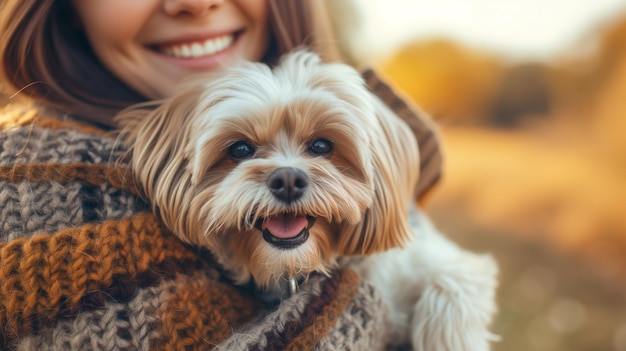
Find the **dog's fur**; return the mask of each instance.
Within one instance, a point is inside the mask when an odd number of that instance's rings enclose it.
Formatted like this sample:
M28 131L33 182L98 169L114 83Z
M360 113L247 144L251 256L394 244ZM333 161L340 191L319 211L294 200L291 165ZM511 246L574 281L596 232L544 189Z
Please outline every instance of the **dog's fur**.
M247 63L211 77L203 77L189 83L170 99L136 106L121 113L117 118L125 128L122 136L129 146L131 167L155 211L169 228L186 242L208 248L238 285L253 281L262 289L273 292L283 289L287 278L302 280L312 272L327 273L338 264L351 267L382 290L389 303L397 343L412 341L415 350L488 350L491 336L487 329L495 309L496 266L490 257L473 255L460 249L443 237L413 205L413 196L419 173L419 157L413 133L396 116L367 90L359 74L348 65L322 63L318 56L306 51L288 54L274 69L259 63ZM281 193L294 176L298 196ZM271 183L275 173L280 173L279 183Z

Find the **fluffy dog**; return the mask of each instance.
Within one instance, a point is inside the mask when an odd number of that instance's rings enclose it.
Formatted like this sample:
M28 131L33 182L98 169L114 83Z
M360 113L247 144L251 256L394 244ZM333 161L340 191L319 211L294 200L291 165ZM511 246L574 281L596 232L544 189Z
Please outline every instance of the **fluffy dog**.
M465 252L443 237L413 205L413 196L419 173L419 157L414 136L400 120L367 90L359 74L348 65L322 62L315 54L302 50L286 55L274 69L259 63L246 63L217 76L205 77L188 84L170 99L140 105L123 112L118 119L125 127L123 135L130 148L131 168L156 212L167 226L184 241L208 248L237 284L252 282L271 295L279 296L289 283L301 282L314 272L326 274L337 265L350 267L381 289L390 307L396 343L411 342L415 350L488 350L491 335L487 329L495 309L496 266L491 258Z

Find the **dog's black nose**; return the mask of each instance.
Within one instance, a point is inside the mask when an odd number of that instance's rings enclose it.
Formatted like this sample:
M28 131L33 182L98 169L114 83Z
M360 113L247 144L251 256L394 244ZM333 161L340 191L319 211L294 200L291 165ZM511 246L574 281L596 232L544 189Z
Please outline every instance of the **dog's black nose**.
M267 184L270 190L275 197L283 202L290 203L300 198L304 193L309 183L308 176L301 169L284 167L285 168L278 168L271 173L267 180Z

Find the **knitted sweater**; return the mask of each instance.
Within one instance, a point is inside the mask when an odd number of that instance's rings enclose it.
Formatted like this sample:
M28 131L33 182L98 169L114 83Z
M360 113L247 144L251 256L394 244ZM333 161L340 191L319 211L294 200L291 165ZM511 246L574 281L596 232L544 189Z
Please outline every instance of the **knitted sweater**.
M382 349L385 342L385 310L378 292L351 271L338 270L329 277L316 276L304 284L301 291L274 309L265 308L249 290L233 286L204 252L185 245L162 227L135 193L125 169L114 161L124 152L115 138L95 129L67 122L42 118L35 113L5 114L0 122L0 348L26 350L198 350L218 348L226 350L334 350Z
M124 150L114 135L76 122L45 118L33 111L12 109L0 113L0 349L19 350L383 350L387 342L386 310L378 291L350 270L335 270L330 277L314 276L293 296L274 308L267 307L248 289L232 285L207 253L184 244L164 228L137 193L123 164L117 163Z

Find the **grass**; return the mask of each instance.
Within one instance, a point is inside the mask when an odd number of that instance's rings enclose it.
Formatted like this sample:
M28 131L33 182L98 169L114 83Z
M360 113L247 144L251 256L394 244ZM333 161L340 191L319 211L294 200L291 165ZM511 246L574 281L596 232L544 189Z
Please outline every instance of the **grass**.
M492 328L503 340L493 345L493 351L626 351L626 194L626 178L617 170L579 143L572 143L570 138L544 138L542 134L525 131L506 132L471 129L444 129L443 136L447 156L445 177L427 209L440 229L463 247L475 251L493 253L501 268L498 301L500 311Z

